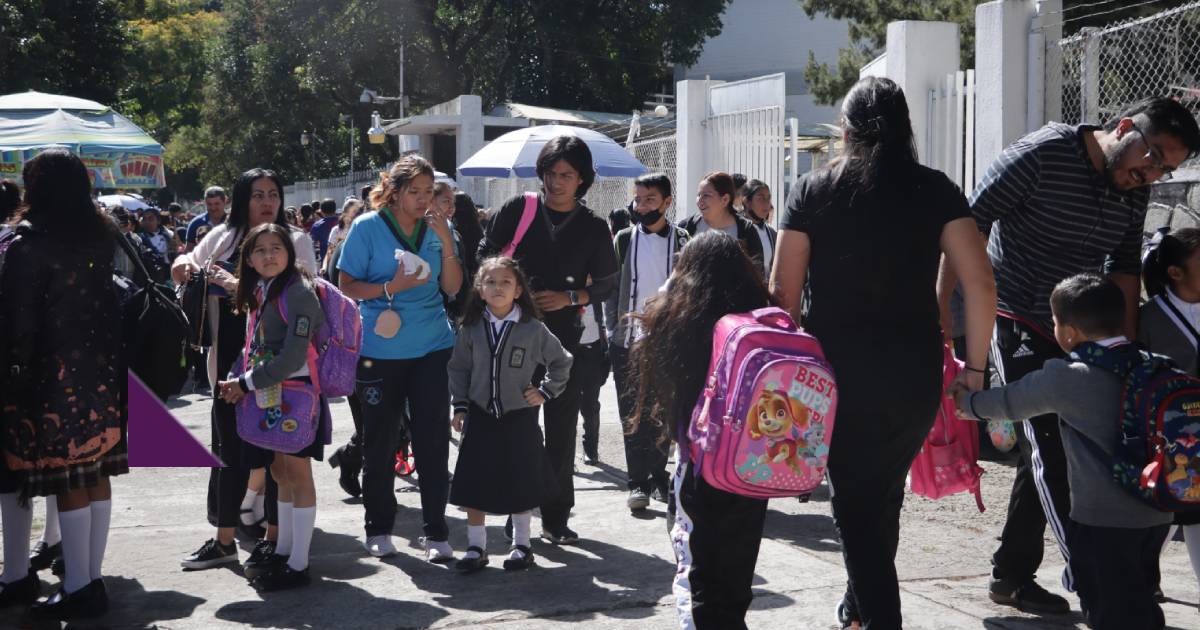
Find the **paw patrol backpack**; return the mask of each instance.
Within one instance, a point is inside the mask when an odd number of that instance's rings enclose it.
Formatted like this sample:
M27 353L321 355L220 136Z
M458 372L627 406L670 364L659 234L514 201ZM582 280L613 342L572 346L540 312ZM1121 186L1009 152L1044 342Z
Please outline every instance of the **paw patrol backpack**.
M715 488L753 498L793 497L810 493L824 478L837 401L836 380L817 339L801 331L785 311L775 307L724 316L715 326L707 383L694 408L688 431L690 460L704 480Z

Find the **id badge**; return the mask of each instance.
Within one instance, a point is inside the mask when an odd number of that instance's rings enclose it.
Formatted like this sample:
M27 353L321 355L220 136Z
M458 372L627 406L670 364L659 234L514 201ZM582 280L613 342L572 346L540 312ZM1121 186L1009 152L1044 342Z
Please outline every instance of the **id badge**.
M401 318L397 312L389 308L383 311L378 315L374 329L375 334L382 338L389 339L395 337L398 333L402 325Z

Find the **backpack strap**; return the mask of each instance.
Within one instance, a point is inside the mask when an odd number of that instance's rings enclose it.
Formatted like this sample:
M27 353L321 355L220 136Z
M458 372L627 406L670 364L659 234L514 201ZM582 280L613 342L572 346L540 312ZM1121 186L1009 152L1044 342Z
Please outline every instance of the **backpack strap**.
M307 347L306 362L309 372L309 379L319 395L321 391L317 366L317 352L315 346L315 331L311 331L310 340ZM287 292L294 283L301 280L294 274L292 278L287 284L276 301L281 316L285 322L289 322L285 297ZM320 302L322 295L322 289L318 280L313 279L313 290Z
M525 202L522 214L512 239L501 251L501 255L507 257L512 257L531 225L537 213L538 205L538 197L536 193L530 192L524 192L524 198Z
M1196 348L1200 350L1200 335L1197 331L1168 296L1161 294L1153 298L1169 311L1168 313L1177 325L1190 339Z

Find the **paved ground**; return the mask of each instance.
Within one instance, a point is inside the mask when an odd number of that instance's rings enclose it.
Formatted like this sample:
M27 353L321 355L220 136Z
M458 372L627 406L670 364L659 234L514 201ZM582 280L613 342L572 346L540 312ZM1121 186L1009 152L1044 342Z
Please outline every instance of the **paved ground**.
M236 568L183 573L177 561L214 533L205 521L204 491L208 470L140 469L114 483L114 517L104 572L114 607L104 619L71 627L207 629L233 627L278 628L458 628L533 629L565 627L663 629L676 627L670 589L674 566L660 503L644 517L633 518L624 507L623 456L611 385L605 387L600 467L577 462L577 503L572 524L585 540L579 546L558 548L535 541L538 568L513 576L496 567L468 577L423 561L416 539L420 534L419 501L414 485L397 481L400 508L395 529L401 553L383 562L367 556L361 547L362 506L342 493L328 464L316 463L319 504L311 567L316 582L306 589L260 596L249 587ZM990 554L1003 521L1012 468L985 463L985 514L979 514L971 497L958 496L936 502L909 496L904 511L898 566L907 628L1084 628L1078 615L1040 619L992 604L985 598ZM750 628L833 629L833 609L846 579L825 493L818 492L809 503L773 500L757 567L756 598L748 619ZM1196 588L1182 543L1172 542L1163 563L1168 625L1174 628L1200 628ZM172 404L174 412L201 440L208 440L209 399L187 395ZM1041 582L1057 591L1062 562L1049 540ZM451 542L459 552L465 547L465 514L450 507ZM352 429L347 405L335 403L335 443L343 442ZM489 519L489 545L494 554L503 554L502 518ZM2 627L29 627L27 617L9 608L0 617ZM58 581L45 572L46 592Z

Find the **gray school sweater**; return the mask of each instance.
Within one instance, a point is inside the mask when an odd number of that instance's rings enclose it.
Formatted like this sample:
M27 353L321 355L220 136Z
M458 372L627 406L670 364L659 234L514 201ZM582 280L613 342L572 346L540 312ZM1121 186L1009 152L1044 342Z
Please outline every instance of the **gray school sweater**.
M298 278L280 294L279 299L286 300L288 321L284 320L278 304L273 302L261 307L261 331L265 347L275 356L265 364L248 372L247 383L254 389L261 389L282 383L306 366L307 351L313 335L324 322L324 314L314 289L308 282ZM247 335L256 335L256 330L249 328L249 317L247 323Z
M1112 473L1102 459L1096 456L1084 440L1089 440L1107 454L1111 454L1117 435L1122 393L1120 379L1110 372L1078 362L1050 359L1042 368L1005 387L975 392L964 401L967 413L977 420L991 419L1020 421L1048 413L1058 414L1067 461L1071 503L1070 517L1076 522L1099 527L1144 528L1171 523L1174 515L1154 509L1114 482Z
M510 325L501 341L497 351L493 356L485 328L491 326L485 314L480 320L460 328L448 367L449 386L454 412L465 412L472 403L486 410L493 398L498 398L501 414L529 407L524 398L524 391L531 385L534 373L540 365L546 365L546 372L538 388L548 400L559 395L565 390L573 359L558 340L541 321L533 318Z

